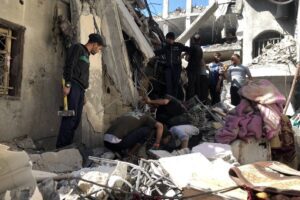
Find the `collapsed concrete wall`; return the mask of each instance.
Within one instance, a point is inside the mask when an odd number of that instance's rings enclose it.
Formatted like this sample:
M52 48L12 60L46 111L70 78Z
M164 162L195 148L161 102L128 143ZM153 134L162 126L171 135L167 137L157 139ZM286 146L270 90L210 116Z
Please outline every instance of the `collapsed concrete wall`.
M291 17L284 19L276 19L277 6L267 1L243 0L243 14L242 12L244 28L243 33L243 63L248 64L252 62L253 56L253 42L256 37L260 34L266 31L275 31L283 35L294 35L295 25L295 18Z
M2 0L0 8L0 18L7 21L25 27L23 58L22 60L23 66L20 73L22 78L21 83L21 90L19 96L0 96L0 140L8 140L15 137L27 134L36 139L38 138L56 135L58 131L59 119L56 115L62 98L60 90L62 69L64 61L64 55L62 45L53 43L53 37L52 26L55 6L61 14L68 14L68 5L56 0L49 1L41 0L40 1L32 0L25 1L23 6L18 1ZM12 57L12 61L17 57Z

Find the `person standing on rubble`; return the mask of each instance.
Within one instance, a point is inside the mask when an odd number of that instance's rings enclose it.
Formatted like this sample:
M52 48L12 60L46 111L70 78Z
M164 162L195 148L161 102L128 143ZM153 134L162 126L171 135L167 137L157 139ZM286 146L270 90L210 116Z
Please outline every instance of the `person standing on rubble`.
M63 87L63 95L68 97L68 108L75 111L75 116L70 117L70 116L62 118L56 145L57 148L61 148L65 146L70 145L73 141L74 134L81 120L81 116L84 103L85 99L85 91L89 85L89 69L90 63L89 58L90 54L94 55L98 53L102 48L104 46L104 42L101 36L93 33L89 35L89 40L85 45L81 44L75 44L72 46L70 48L67 55L66 62L63 73L63 77L65 81L65 85Z
M227 71L227 78L231 83L230 91L231 99L231 104L235 106L236 106L240 103L241 99L240 95L238 94L238 90L244 85L245 85L247 81L246 78L247 77L251 80L252 80L252 76L248 67L246 67L241 64L240 55L236 54L233 54L231 58L231 60L232 64L229 67Z
M166 91L167 94L175 97L178 98L178 92L180 84L180 79L182 70L182 66L181 55L184 52L188 53L190 49L189 47L183 45L183 44L175 42L175 35L173 32L169 32L166 36L166 44L162 49L156 50L154 52L156 56L161 56L161 55L165 56L166 60L166 67L164 73L165 73Z
M201 39L199 34L195 34L193 38L193 45L191 46L190 53L188 56L188 64L187 68L188 82L187 95L187 99L189 99L197 95L200 101L201 101L206 104L208 97L208 76L206 72L207 68L203 59L203 52L201 46Z
M163 125L159 122L153 119L152 117L139 112L130 112L125 114L113 121L110 127L104 135L104 143L105 147L115 152L123 154L125 150L128 150L127 155L131 156L135 154L138 150L151 136L152 130L155 129L156 131L156 140L154 146L153 144L153 149L159 149L161 140L163 133Z
M214 54L214 60L213 62L209 64L209 88L211 100L211 105L213 105L220 102L221 89L222 87L224 70L223 65L224 64L220 62L221 58L221 54L218 52Z

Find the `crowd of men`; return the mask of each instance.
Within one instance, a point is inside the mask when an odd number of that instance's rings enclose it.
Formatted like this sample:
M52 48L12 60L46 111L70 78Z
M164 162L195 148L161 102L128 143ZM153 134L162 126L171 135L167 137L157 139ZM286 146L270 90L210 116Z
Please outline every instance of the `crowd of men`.
M201 39L199 34L195 34L192 40L192 45L188 47L180 43L175 42L175 34L171 32L166 35L166 42L161 49L155 50L155 55L165 57L164 75L166 86L165 94L159 98L151 99L148 97L143 97L143 103L155 108L156 112L154 117L138 111L130 112L123 115L112 122L110 128L104 133L104 145L109 149L122 155L135 155L141 145L149 142L152 149L162 149L171 150L189 147L189 139L193 136L199 134L199 129L192 124L188 117L184 117L187 112L184 103L178 100L181 73L183 69L182 64L183 56L188 61L187 72L188 82L186 100L196 96L205 104L209 104L213 105L220 102L220 98L223 82L226 78L231 84L230 91L231 99L231 103L236 106L241 101L238 91L247 81L246 77L252 79L249 69L241 64L240 56L234 53L231 58L231 64L228 68L221 63L221 53L215 53L213 62L207 65L203 58L203 52L201 46ZM68 96L69 109L75 110L76 115L72 117L63 117L57 142L57 149L72 144L74 133L80 121L82 108L84 104L84 91L88 88L89 66L89 55L99 53L104 43L100 35L96 34L90 34L88 43L84 45L80 44L74 45L69 51L64 70L64 78L66 82L63 89L64 95ZM151 144L151 138L155 138Z

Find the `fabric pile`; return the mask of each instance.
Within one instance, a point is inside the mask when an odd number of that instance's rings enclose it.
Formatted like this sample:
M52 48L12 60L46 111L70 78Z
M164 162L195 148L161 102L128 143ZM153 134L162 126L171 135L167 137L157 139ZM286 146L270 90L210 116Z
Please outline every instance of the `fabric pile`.
M216 137L217 142L222 143L228 144L238 138L244 140L249 137L254 137L258 139L264 137L269 140L278 135L281 129L281 117L282 113L286 100L285 98L271 82L267 80L258 80L250 82L239 90L240 94L243 98L240 104L236 107L234 111L227 116L226 119L225 126L217 132Z

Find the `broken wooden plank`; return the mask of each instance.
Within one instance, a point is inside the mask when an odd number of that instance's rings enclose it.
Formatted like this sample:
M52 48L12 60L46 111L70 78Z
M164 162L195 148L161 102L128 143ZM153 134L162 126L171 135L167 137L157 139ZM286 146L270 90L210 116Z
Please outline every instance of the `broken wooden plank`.
M176 42L184 43L188 41L198 30L200 26L204 24L212 14L216 11L218 7L218 3L216 2L213 3L213 4L207 7L204 11L202 15L199 15L191 25L190 28L185 30L176 40Z

